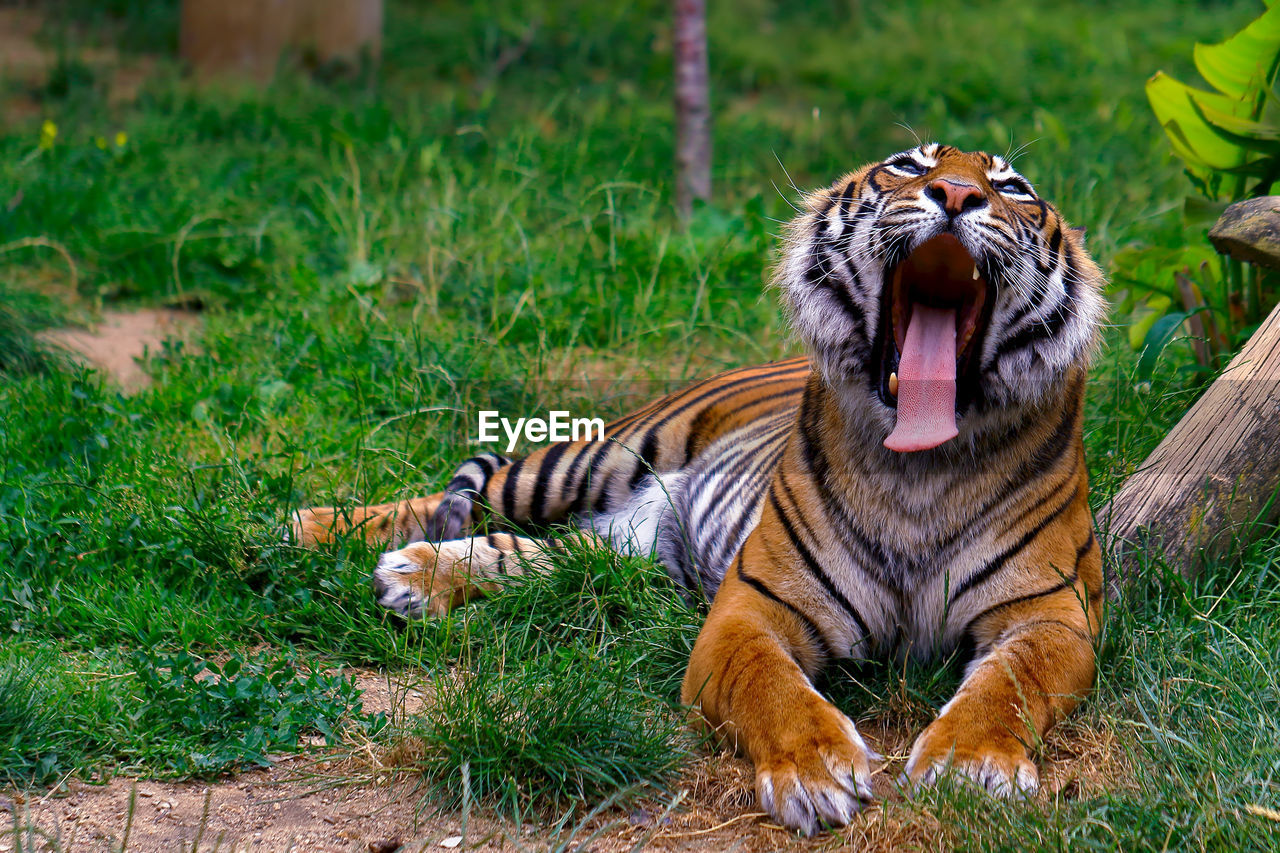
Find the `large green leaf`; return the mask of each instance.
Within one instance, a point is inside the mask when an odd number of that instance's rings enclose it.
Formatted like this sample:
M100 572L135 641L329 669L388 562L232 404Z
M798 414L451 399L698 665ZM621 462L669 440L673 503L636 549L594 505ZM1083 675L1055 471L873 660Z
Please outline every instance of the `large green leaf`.
M1202 120L1223 140L1247 150L1267 155L1275 156L1280 155L1280 127L1234 116L1204 105L1196 95L1192 95L1191 100L1194 108Z
M1257 121L1223 112L1201 102L1199 98L1193 95L1192 100L1202 117L1208 124L1233 135L1255 141L1267 142L1280 140L1280 126L1269 120Z
M1196 44L1193 53L1197 69L1206 81L1225 95L1236 100L1247 100L1260 84L1265 85L1274 68L1280 49L1280 7L1273 6L1235 35L1223 42L1215 45Z
M1207 106L1230 115L1239 115L1247 110L1247 105L1222 95L1192 88L1158 71L1146 84L1146 93L1158 120L1169 136L1178 156L1194 167L1217 169L1232 169L1244 164L1246 152L1239 146L1223 138L1203 118L1197 108Z

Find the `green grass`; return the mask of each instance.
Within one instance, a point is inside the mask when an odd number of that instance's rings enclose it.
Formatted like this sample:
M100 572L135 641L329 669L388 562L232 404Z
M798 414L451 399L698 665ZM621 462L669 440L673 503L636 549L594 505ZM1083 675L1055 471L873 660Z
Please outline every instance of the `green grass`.
M127 658L104 650L62 658L53 644L14 644L4 646L0 667L0 778L13 785L50 785L63 782L72 772L93 768L163 776L212 777L224 771L270 764L269 753L296 749L300 734L319 735L333 746L352 734L376 735L386 720L360 711L359 692L347 675L316 672L303 674L287 656L244 655L236 651L220 664L185 653L137 651Z
M314 552L281 545L281 522L296 506L388 500L437 490L467 453L477 409L540 412L552 405L609 416L638 401L609 383L545 379L570 353L606 353L655 393L696 375L793 352L766 284L775 236L796 192L926 137L1000 152L1029 143L1017 165L1079 225L1104 267L1121 249L1204 239L1182 228L1177 207L1188 188L1142 98L1142 81L1157 68L1190 77L1190 44L1230 33L1257 11L1253 3L1028 3L994 0L959 7L836 2L712 4L711 43L716 111L716 197L682 230L672 215L670 49L665 4L390 2L384 70L376 79L321 84L290 76L260 90L195 90L162 62L133 105L108 101L108 73L72 61L93 38L117 37L126 53L174 44L173 4L73 4L48 36L69 58L64 83L34 92L41 114L4 125L0 142L0 294L0 778L49 785L70 773L210 773L292 747L301 732L416 739L435 805L458 805L464 766L471 796L508 813L599 803L636 785L665 783L695 745L673 703L698 620L654 567L606 554L574 553L552 573L436 623L403 627L376 611L368 584L375 553L357 541ZM1275 827L1243 807L1279 805L1275 535L1189 586L1169 580L1116 606L1098 694L1077 719L1113 730L1139 770L1128 788L1057 806L1005 806L942 791L923 801L960 848L1268 849ZM1098 508L1188 406L1201 382L1184 344L1170 347L1150 384L1133 381L1133 358L1116 329L1095 371L1085 428ZM49 351L33 334L51 323L138 304L202 309L201 332L148 358L151 388L129 397ZM854 717L905 713L916 725L955 688L951 669L833 673L828 685ZM438 701L421 715L382 728L355 712L349 678L314 675L350 665L416 673ZM495 76L496 60L534 31L518 60ZM0 98L33 96L25 84L0 80ZM42 120L57 124L54 145L40 148ZM193 675L199 665L219 667L213 687ZM228 675L227 653L245 661Z
M697 633L698 615L684 604L659 568L603 550L574 552L546 576L513 581L482 608L460 614L437 628L436 650L456 649L457 669L434 686L433 705L417 725L425 755L420 763L444 801L457 796L463 764L467 766L472 791L514 812L530 800L556 802L567 797L591 803L645 779L663 779L688 755L691 742L672 703Z

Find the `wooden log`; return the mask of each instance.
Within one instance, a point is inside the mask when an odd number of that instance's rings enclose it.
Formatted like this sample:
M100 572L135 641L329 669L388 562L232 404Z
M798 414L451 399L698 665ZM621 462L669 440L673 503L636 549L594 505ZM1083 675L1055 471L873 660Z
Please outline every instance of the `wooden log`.
M1151 548L1186 577L1193 576L1208 560L1229 559L1248 541L1253 525L1277 519L1276 491L1280 483L1280 306L1276 307L1236 357L1119 491L1111 505L1098 513L1099 529L1111 548L1113 594L1137 576L1146 564L1144 553Z
M297 0L183 0L180 21L180 54L202 80L217 75L232 75L264 82L274 74L276 66L296 27Z

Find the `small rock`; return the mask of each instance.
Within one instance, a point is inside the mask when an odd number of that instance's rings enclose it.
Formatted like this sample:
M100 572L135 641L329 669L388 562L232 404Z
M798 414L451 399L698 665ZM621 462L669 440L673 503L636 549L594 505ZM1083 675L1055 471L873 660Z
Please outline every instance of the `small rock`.
M377 841L369 842L367 846L369 853L395 853L402 845L400 838L393 838Z
M440 847L450 849L458 847L461 843L463 839L461 835L444 838L439 844Z

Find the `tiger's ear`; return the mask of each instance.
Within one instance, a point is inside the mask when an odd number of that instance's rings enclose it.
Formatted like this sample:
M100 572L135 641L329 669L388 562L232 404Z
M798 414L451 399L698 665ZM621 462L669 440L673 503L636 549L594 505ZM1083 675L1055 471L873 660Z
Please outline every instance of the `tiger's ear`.
M1071 232L1078 242L1081 248L1086 248L1086 242L1087 230L1083 227L1070 227L1067 229Z

